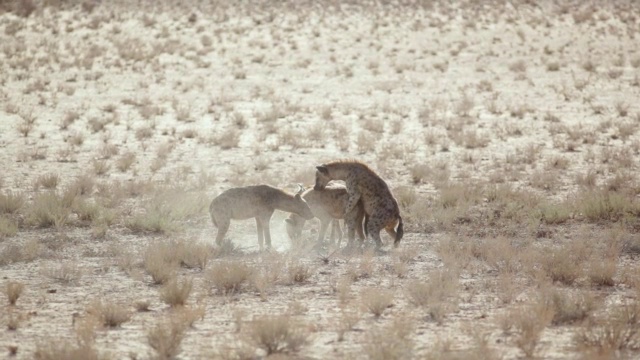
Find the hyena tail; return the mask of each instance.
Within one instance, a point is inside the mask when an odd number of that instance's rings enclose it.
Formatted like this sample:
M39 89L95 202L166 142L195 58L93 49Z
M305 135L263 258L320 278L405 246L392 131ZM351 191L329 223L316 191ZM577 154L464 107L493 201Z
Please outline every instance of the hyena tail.
M394 242L394 246L398 246L398 245L402 238L404 233L403 226L403 221L401 217L399 215L399 222L398 226L396 230L396 237Z

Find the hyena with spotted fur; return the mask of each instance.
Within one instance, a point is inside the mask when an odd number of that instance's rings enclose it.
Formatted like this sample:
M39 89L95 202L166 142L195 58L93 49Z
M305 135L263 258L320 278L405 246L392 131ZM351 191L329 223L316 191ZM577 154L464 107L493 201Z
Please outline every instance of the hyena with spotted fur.
M349 242L353 241L356 232L361 240L365 238L362 224L364 217L364 208L361 201L350 213L345 213L348 200L347 190L345 186L337 184L333 184L321 190L309 189L303 192L301 196L306 201L315 217L320 220L320 228L317 239L318 245L323 242L329 224L332 224L331 239L333 243L335 232L338 236L338 245L340 245L343 234L339 224L339 219L345 219L348 229L348 235ZM295 241L299 239L306 220L297 214L291 213L289 218L285 219L287 232L291 240Z
M372 237L378 247L382 246L380 232L383 228L394 240L394 246L398 246L403 236L403 223L400 213L398 204L385 181L366 165L357 161L336 161L317 166L315 190L323 190L331 180L345 180L348 199L345 210L346 214L351 211L357 206L358 202L362 202L367 219L365 223L365 233L368 237Z
M257 226L258 241L261 251L263 248L263 243L265 239L267 247L271 248L270 221L275 209L296 214L307 220L313 219L314 215L300 193L293 195L268 185L257 185L228 189L212 200L209 210L213 224L218 228L216 243L220 246L229 227L231 219L236 220L255 218Z

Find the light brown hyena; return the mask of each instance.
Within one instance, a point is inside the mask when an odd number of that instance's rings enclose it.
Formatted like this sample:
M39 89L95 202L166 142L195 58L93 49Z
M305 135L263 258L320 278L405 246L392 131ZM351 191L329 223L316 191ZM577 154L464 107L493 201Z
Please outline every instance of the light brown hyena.
M275 209L288 212L294 213L308 220L314 217L313 213L299 193L292 195L273 187L266 185L257 185L228 189L212 200L209 210L213 224L218 228L216 243L220 246L229 227L231 219L238 220L247 219L252 217L256 219L259 247L263 250L263 240L266 240L267 247L271 247L270 220Z
M344 214L348 200L348 194L345 186L337 184L333 184L322 190L308 189L302 193L302 198L306 201L315 217L320 220L320 229L317 240L318 244L323 243L328 225L332 223L331 239L333 243L334 236L337 232L338 238L338 245L340 245L343 234L339 224L339 219L345 219L348 229L348 237L350 242L354 239L356 231L361 241L365 238L362 225L364 217L364 208L361 201L349 214ZM286 227L290 240L294 241L299 239L306 220L297 214L292 213L286 220Z
M355 161L335 161L330 163L317 166L315 190L323 190L331 180L345 180L348 196L345 212L350 212L357 206L358 202L362 201L367 219L365 223L365 234L373 238L377 247L381 247L380 231L384 228L389 235L395 240L393 245L397 247L403 235L403 224L398 205L387 184L372 170L365 164Z

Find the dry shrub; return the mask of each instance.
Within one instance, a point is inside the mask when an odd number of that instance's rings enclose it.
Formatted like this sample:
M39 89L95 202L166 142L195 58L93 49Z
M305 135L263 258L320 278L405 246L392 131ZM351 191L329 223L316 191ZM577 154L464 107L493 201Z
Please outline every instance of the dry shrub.
M612 257L609 257L601 259L592 259L589 264L587 271L587 276L591 284L595 286L614 286L615 284L614 277L616 273L617 269L617 259Z
M16 222L10 219L0 216L0 239L13 236L17 233L18 229L18 226ZM2 262L1 259L0 262Z
M170 242L156 242L148 245L144 255L144 267L147 273L152 277L154 284L163 284L173 278L178 266L178 259Z
M27 223L40 227L50 227L54 226L58 228L63 226L67 223L75 196L69 193L58 194L54 192L44 192L46 193L37 194L27 210L26 217Z
M167 282L160 291L160 297L162 301L173 307L178 306L184 306L191 292L193 285L192 279L187 279L181 282L178 282L177 278L173 278Z
M136 157L135 153L131 152L125 152L116 162L116 168L121 172L125 172L130 169L131 165L132 166L136 159Z
M561 283L567 285L572 285L579 277L583 275L583 259L577 250L576 246L571 244L577 244L577 241L570 244L566 244L561 247L556 249L552 248L545 248L540 255L541 268L544 272L552 281Z
M21 247L16 244L9 244L1 248L0 249L0 266L23 261L26 262L31 262L38 258L42 254L43 247L38 239L29 239Z
M208 282L222 294L225 295L232 294L240 291L244 283L251 277L252 269L240 261L225 261L214 264L207 272L205 276Z
M593 312L600 306L600 302L595 296L590 293L582 291L578 292L569 292L556 289L551 289L540 292L539 306L547 307L552 314L551 324L556 325L560 325L571 324L582 321L590 317Z
M64 340L61 341L60 338L53 338L51 339L37 342L34 355L34 359L39 360L90 360L109 359L109 356L101 355L98 352L92 344L86 344L82 343L74 344Z
M215 254L215 249L213 246L194 241L182 240L175 243L175 249L176 257L178 258L181 265L187 268L196 268L201 270L205 269L209 261Z
M372 330L367 334L363 350L368 359L377 360L382 360L409 359L413 357L413 342L409 336L413 329L413 325L411 321L403 317L397 317L387 326Z
M577 195L576 204L576 211L589 221L592 222L616 221L628 214L638 212L638 204L633 201L633 197L617 192L606 190L585 190Z
M590 321L584 326L578 329L574 338L574 342L578 347L586 350L590 350L594 349L601 354L612 354L617 351L624 350L636 350L640 349L640 303L636 302L616 307L601 318Z
M131 231L139 232L169 233L180 229L183 222L195 219L202 214L208 202L201 192L192 192L181 189L170 188L168 189L160 189L148 200L143 203L144 211L131 217L125 224Z
M431 318L441 324L445 315L448 313L457 309L457 301L459 277L457 270L451 269L447 270L438 270L432 271L427 282L412 281L407 284L406 289L406 293L410 302L414 305L427 308Z
M288 265L287 264L288 280L289 284L301 284L306 282L313 274L314 270L306 264L298 261L290 261Z
M0 214L13 214L20 210L24 204L25 200L23 193L9 191L4 193L0 193Z
M343 308L340 313L340 317L338 320L337 334L338 336L337 341L344 341L344 335L346 332L351 331L361 318L361 313L357 310L348 310Z
M380 317L386 308L387 308L392 304L393 298L393 294L389 289L373 288L366 288L362 290L360 299L362 307L367 311L371 312L375 317Z
M6 295L10 305L15 305L18 299L21 295L24 289L24 284L17 282L10 281L6 283L5 288L5 295Z
M83 274L83 269L74 263L65 262L61 264L55 265L50 265L43 268L42 273L46 276L65 285L76 284L78 283Z
M268 315L255 318L246 325L247 335L247 339L249 343L265 351L269 355L277 353L290 352L296 352L308 342L308 334L304 326L295 322L289 315Z
M104 303L99 300L92 302L87 309L87 313L96 317L100 324L111 328L118 327L123 323L129 321L131 317L131 313L121 304L110 302Z
M181 351L180 346L187 328L186 324L174 317L168 320L161 321L155 326L147 332L147 340L149 345L156 353L156 359L174 359Z
M508 326L513 328L516 333L515 341L515 345L523 351L527 357L531 358L534 354L540 339L542 332L553 319L553 312L551 308L542 303L535 303L527 306L511 309L506 320Z
M59 182L59 176L56 174L46 174L38 176L34 183L34 190L38 190L41 187L48 190L51 190L56 188Z

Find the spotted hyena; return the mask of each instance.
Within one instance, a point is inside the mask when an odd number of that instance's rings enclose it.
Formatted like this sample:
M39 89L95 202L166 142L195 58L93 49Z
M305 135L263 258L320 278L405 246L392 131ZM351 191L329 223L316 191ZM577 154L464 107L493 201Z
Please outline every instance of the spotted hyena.
M348 229L348 235L349 241L352 241L356 231L360 240L364 240L364 236L362 224L364 217L364 209L361 201L349 214L345 214L348 197L346 187L342 185L334 184L322 190L308 189L302 193L302 198L306 201L315 217L320 220L320 230L318 233L318 244L323 243L328 225L332 223L331 240L335 239L334 235L337 233L339 240L338 244L339 246L343 235L338 219L345 219ZM292 241L299 239L306 220L300 216L292 213L289 218L285 219L287 232Z
M271 247L270 220L275 209L296 214L307 220L312 219L314 215L300 193L292 195L268 185L257 185L228 189L212 200L209 210L213 224L218 228L216 243L220 245L229 227L231 219L238 220L252 218L256 219L259 247L263 250L263 240L266 240L267 247Z
M381 247L380 231L384 228L394 240L394 246L398 246L403 234L403 224L398 205L387 184L372 170L365 164L355 161L336 161L317 166L315 190L323 190L331 180L345 180L348 197L345 212L350 212L357 206L358 202L362 201L367 219L365 223L365 234L373 238L377 246Z

